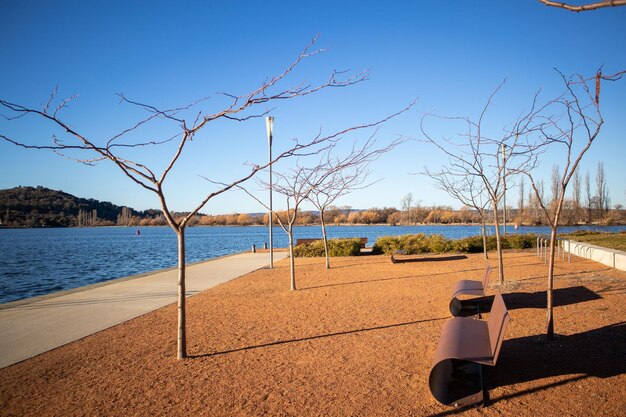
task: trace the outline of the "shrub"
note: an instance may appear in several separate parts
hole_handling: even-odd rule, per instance
[[[390,236],[378,238],[372,250],[374,254],[390,254],[395,250],[400,249],[405,251],[409,254],[432,253],[458,252],[465,253],[479,253],[483,251],[483,245],[482,236],[474,236],[451,241],[441,235],[433,235],[427,236],[423,234],[417,234],[413,235],[406,235],[394,237]],[[533,234],[525,234],[523,235],[510,235],[506,238],[502,237],[501,241],[502,249],[524,249],[536,247],[536,240],[537,236]],[[487,236],[487,249],[491,251],[496,249],[497,245],[495,236]]]
[[[373,246],[372,251],[373,254],[380,254],[384,253],[386,254],[390,254],[394,251],[400,248],[400,242],[398,237],[394,236],[386,236],[378,238]]]
[[[441,235],[430,235],[427,240],[427,244],[428,252],[435,253],[442,253],[451,251],[453,247],[451,240],[446,238]]]
[[[332,239],[328,241],[329,251],[329,255],[334,257],[341,256],[358,256],[360,253],[360,239]],[[299,257],[322,257],[325,255],[323,241],[319,240],[307,244],[296,246],[294,249],[294,256]]]
[[[404,250],[408,254],[433,253],[442,253],[452,250],[452,244],[450,240],[440,235],[433,235],[427,236],[424,234],[415,234],[413,235],[389,236],[378,238],[373,247],[372,253],[377,254],[390,254],[396,250]]]
[[[511,249],[524,249],[536,247],[536,242],[537,236],[533,234],[519,234],[511,235],[506,238],[508,242]]]
[[[426,235],[422,233],[419,234],[411,235],[404,235],[399,237],[399,249],[405,250],[409,254],[428,253],[428,243]]]
[[[483,251],[483,243],[482,236],[473,236],[467,238],[459,239],[452,242],[453,251],[467,253],[479,253]]]
[[[333,239],[328,242],[329,246],[329,252],[330,256],[356,256],[360,255],[361,243],[360,238],[354,239]],[[323,241],[322,243],[322,249],[323,247]]]

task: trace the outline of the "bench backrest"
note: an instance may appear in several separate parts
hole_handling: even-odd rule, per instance
[[[483,289],[485,292],[488,286],[488,285],[491,272],[492,269],[490,264],[486,262],[486,266],[483,278]]]
[[[488,329],[491,352],[493,359],[493,365],[496,364],[499,353],[504,337],[506,329],[510,320],[510,316],[503,299],[502,295],[498,292],[496,292],[490,313],[488,319]]]

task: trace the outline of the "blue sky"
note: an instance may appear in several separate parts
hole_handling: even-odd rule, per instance
[[[321,83],[332,70],[370,71],[370,81],[344,89],[332,89],[310,97],[278,103],[272,113],[275,118],[275,152],[296,137],[306,141],[322,129],[325,133],[385,117],[417,98],[416,107],[385,125],[376,133],[381,142],[402,135],[419,138],[419,121],[423,112],[477,117],[489,95],[505,77],[507,82],[494,101],[486,121],[490,129],[499,130],[529,106],[533,93],[541,87],[547,97],[562,89],[555,67],[566,73],[593,75],[601,64],[606,74],[626,69],[626,7],[577,14],[540,5],[537,1],[363,2],[198,1],[158,2],[0,1],[0,98],[31,106],[41,105],[58,84],[60,97],[78,96],[62,117],[76,129],[93,138],[108,138],[139,119],[136,109],[120,104],[116,94],[121,92],[132,99],[161,107],[176,107],[210,96],[201,109],[217,111],[226,103],[218,93],[244,94],[256,88],[267,78],[282,71],[318,33],[318,47],[329,50],[305,62],[284,86],[288,87],[304,79]],[[263,162],[267,154],[264,120],[254,120],[244,123],[220,122],[205,129],[188,149],[165,186],[172,210],[191,210],[212,187],[201,176],[221,181],[233,180],[246,171],[245,162]],[[0,143],[0,189],[23,185],[40,185],[139,209],[158,208],[156,196],[139,188],[107,161],[90,168],[47,152],[23,150],[4,142]],[[430,146],[412,140],[372,165],[372,179],[382,179],[372,187],[349,195],[338,203],[358,208],[397,206],[409,191],[423,204],[460,205],[435,188],[428,178],[410,174],[427,167],[436,169],[445,160]],[[604,162],[612,203],[626,203],[626,176],[624,172],[626,129],[626,81],[603,84],[602,102],[605,124],[601,136],[584,158],[581,170],[594,176],[598,161]],[[242,193],[234,192],[214,198],[202,211],[207,213],[255,212],[263,209]],[[0,122],[0,132],[15,138],[45,143],[54,131],[35,122]],[[153,165],[163,164],[172,152],[168,148],[147,150],[131,155]],[[550,170],[561,154],[554,152],[543,157],[540,169],[549,185]],[[157,124],[141,132],[149,137],[164,137],[172,128]],[[452,136],[459,132],[452,127],[436,134]],[[512,190],[508,202],[515,205],[518,190]]]

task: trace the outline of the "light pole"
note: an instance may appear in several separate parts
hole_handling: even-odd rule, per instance
[[[272,217],[273,219],[272,198],[272,148],[273,128],[273,124],[274,118],[270,116],[266,116],[266,127],[268,139],[269,159],[269,226],[269,249],[270,259],[269,268],[273,270],[273,224]]]

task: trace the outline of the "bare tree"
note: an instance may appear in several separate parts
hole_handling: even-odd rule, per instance
[[[581,202],[581,186],[580,169],[579,165],[574,172],[572,179],[572,197],[574,204],[575,216],[577,224],[580,220]]]
[[[330,259],[326,229],[326,222],[325,215],[328,208],[334,204],[337,199],[355,190],[369,187],[373,182],[365,183],[369,173],[367,169],[368,165],[383,154],[389,152],[403,141],[397,140],[384,147],[376,148],[374,140],[370,137],[360,148],[354,145],[348,155],[342,158],[333,157],[330,152],[326,154],[323,162],[318,165],[323,169],[315,170],[309,179],[312,186],[309,193],[308,200],[318,209],[326,261],[326,269],[330,269]]]
[[[591,223],[592,221],[592,209],[593,199],[591,191],[590,180],[590,174],[588,170],[585,177],[585,191],[586,197],[587,219],[587,223]]]
[[[343,135],[361,129],[375,127],[409,110],[414,105],[414,101],[403,109],[387,117],[376,122],[354,128],[350,128],[321,139],[319,133],[315,142],[325,144],[325,146],[307,154],[300,154],[300,156],[314,156],[327,151],[326,158],[322,158],[317,164],[307,167],[299,164],[303,159],[298,160],[296,167],[283,173],[276,173],[277,181],[271,185],[263,180],[257,180],[262,189],[271,189],[285,198],[287,210],[282,216],[276,214],[276,219],[279,225],[288,235],[289,246],[291,291],[297,289],[295,274],[295,264],[293,234],[293,227],[296,222],[301,204],[307,200],[313,191],[318,189],[336,173],[340,173],[347,168],[357,168],[357,172],[351,184],[352,187],[356,187],[363,174],[362,170],[366,162],[373,160],[379,155],[396,146],[399,141],[395,141],[387,147],[375,150],[371,150],[372,143],[371,139],[361,148],[354,147],[349,156],[334,162],[328,155]],[[244,187],[238,184],[237,187],[246,193],[269,211],[269,206],[262,201]]]
[[[560,2],[548,0],[540,0],[538,1],[548,6],[565,9],[574,12],[578,12],[594,10],[609,7],[626,6],[626,0],[606,0],[602,1],[592,2],[585,4],[575,5],[568,2]]]
[[[521,219],[523,219],[525,208],[525,186],[524,177],[522,177],[520,183],[519,188],[518,209],[519,210],[518,217]]]
[[[484,258],[488,259],[487,241],[486,234],[486,208],[490,201],[485,195],[485,190],[484,183],[475,176],[467,165],[453,165],[449,167],[443,167],[438,171],[431,171],[426,168],[423,174],[428,176],[435,182],[435,186],[444,191],[450,196],[468,207],[475,209],[479,214],[481,221],[481,232],[483,243],[483,248]]]
[[[531,153],[540,148],[557,146],[564,157],[564,167],[560,175],[559,193],[554,204],[548,205],[541,195],[538,185],[530,171],[519,171],[528,177],[537,198],[540,206],[548,220],[551,231],[550,236],[550,252],[548,272],[547,299],[547,336],[550,341],[554,338],[553,300],[555,249],[558,226],[567,186],[574,175],[583,157],[598,136],[604,121],[600,112],[599,99],[599,87],[602,80],[614,80],[620,78],[623,72],[612,76],[603,76],[599,70],[594,78],[586,79],[577,74],[568,77],[558,72],[565,85],[565,92],[555,99],[548,101],[541,114],[536,114],[532,121],[531,129],[524,131],[519,131],[519,134],[529,137],[529,143],[535,143],[534,149],[528,149]],[[590,83],[595,85],[595,94],[592,93]]]
[[[277,193],[283,197],[286,204],[287,211],[280,213],[274,212],[274,216],[279,225],[288,236],[288,244],[290,264],[290,290],[295,291],[297,288],[295,270],[295,260],[294,249],[293,228],[298,217],[300,205],[307,200],[311,191],[319,185],[314,179],[319,178],[318,173],[322,169],[322,165],[318,165],[312,168],[308,168],[298,165],[294,169],[288,170],[285,173],[275,172],[276,180],[271,186],[272,191]],[[265,208],[269,211],[269,206],[249,191],[243,187],[239,186],[240,189],[245,192]],[[270,189],[270,183],[258,179],[258,183],[265,189]]]
[[[266,115],[268,111],[263,105],[310,95],[325,89],[349,86],[367,80],[367,73],[360,73],[344,79],[338,78],[344,73],[335,71],[324,81],[315,85],[304,82],[293,87],[279,88],[302,61],[323,51],[312,49],[316,37],[291,64],[280,74],[267,79],[256,89],[244,95],[222,94],[230,104],[215,113],[195,110],[205,99],[186,106],[165,109],[131,100],[120,94],[121,102],[146,112],[146,116],[131,126],[102,141],[76,129],[73,124],[62,119],[61,114],[73,99],[57,100],[55,90],[41,110],[0,99],[0,105],[11,114],[4,119],[15,121],[29,117],[51,125],[56,131],[62,133],[64,137],[53,136],[51,144],[43,145],[34,140],[14,139],[0,133],[0,139],[26,149],[48,150],[88,165],[93,165],[100,161],[108,160],[121,170],[132,182],[156,195],[167,223],[176,234],[178,243],[178,314],[177,355],[179,359],[186,357],[186,308],[185,299],[186,291],[185,228],[194,217],[211,199],[240,185],[271,164],[281,159],[299,155],[316,146],[322,146],[342,133],[323,137],[319,136],[304,144],[297,141],[268,163],[251,166],[250,171],[238,178],[223,184],[217,189],[205,195],[189,213],[179,218],[175,217],[169,208],[164,186],[169,176],[189,142],[196,138],[200,131],[214,121],[228,120],[241,122]],[[130,159],[133,150],[159,146],[159,150],[168,145],[173,147],[171,157],[162,169],[151,168],[143,161]],[[136,139],[145,125],[156,120],[173,126],[178,133],[164,140],[148,139]],[[89,152],[89,158],[75,158],[74,152]],[[361,129],[369,126],[358,126],[344,131]]]
[[[561,185],[560,182],[560,172],[558,164],[554,164],[552,168],[551,181],[551,201],[555,201],[559,198]]]
[[[406,212],[407,224],[411,224],[411,213],[413,198],[413,193],[409,193],[403,197],[401,201],[401,210],[405,212]]]
[[[599,213],[602,213],[608,211],[608,190],[607,186],[605,173],[604,166],[601,160],[598,164],[596,174],[596,197]]]
[[[285,174],[275,173],[277,180],[272,186],[273,191],[283,196],[287,209],[283,216],[276,214],[276,219],[281,228],[287,233],[290,263],[290,288],[292,291],[297,289],[295,272],[295,262],[293,232],[293,227],[297,218],[299,209],[301,204],[308,199],[309,194],[316,184],[312,183],[311,178],[315,176],[315,172],[319,167],[311,169],[299,167]]]
[[[505,132],[502,137],[494,139],[484,134],[483,126],[487,111],[497,93],[504,84],[504,80],[489,97],[477,121],[473,121],[468,117],[446,117],[427,114],[422,117],[420,128],[425,140],[440,150],[448,159],[448,164],[451,168],[475,177],[482,185],[487,199],[492,207],[498,257],[499,273],[499,283],[504,284],[504,269],[500,231],[499,226],[498,204],[504,193],[505,176],[517,171],[527,171],[533,168],[536,163],[537,154],[520,153],[518,148],[519,142],[523,137],[515,132],[530,129],[529,123],[539,110],[535,108],[535,101],[529,111],[518,118],[510,132]],[[447,138],[437,141],[426,131],[425,122],[430,117],[436,117],[447,122],[458,121],[466,126],[466,131],[458,136],[462,138],[460,143]],[[504,156],[500,157],[503,148]],[[505,170],[504,161],[507,165]]]

